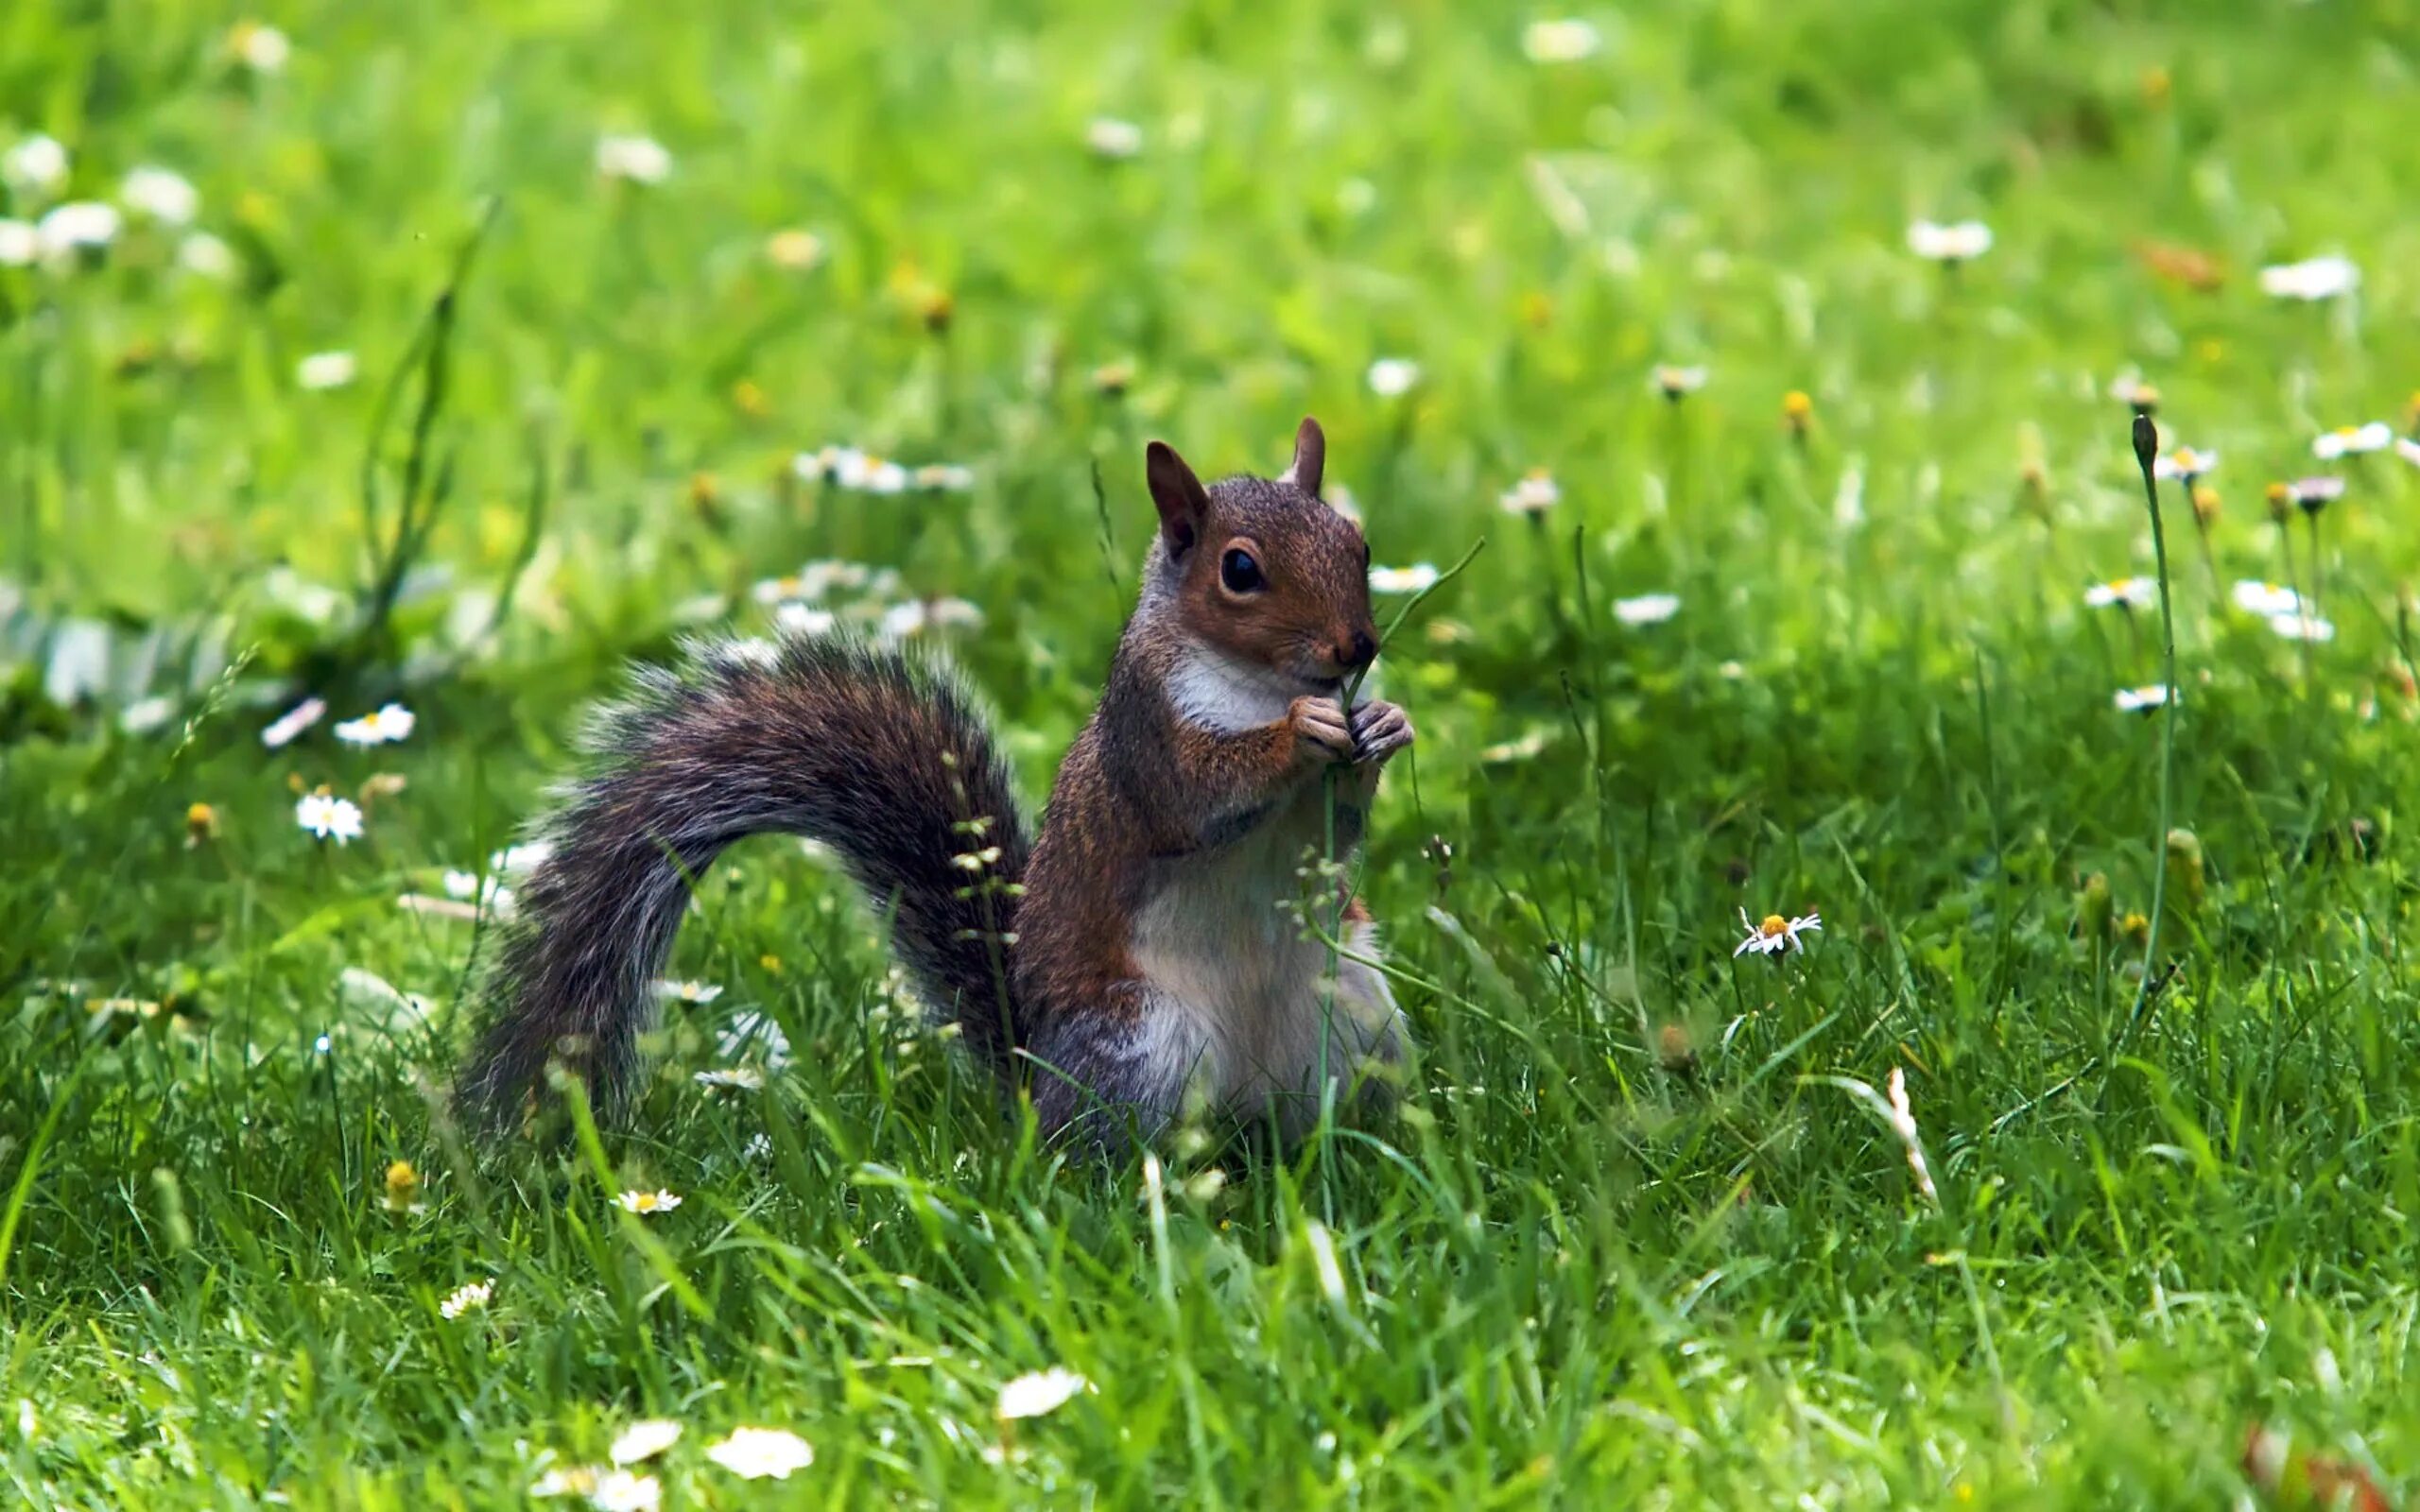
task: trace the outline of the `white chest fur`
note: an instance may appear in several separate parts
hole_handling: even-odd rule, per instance
[[[1137,917],[1129,950],[1149,989],[1142,1053],[1160,1067],[1162,1084],[1196,1094],[1237,1113],[1254,1117],[1274,1102],[1285,1125],[1298,1131],[1316,1116],[1322,1076],[1348,1086],[1372,1056],[1392,1061],[1399,1052],[1399,1018],[1382,974],[1305,934],[1292,904],[1305,894],[1300,869],[1324,830],[1321,791],[1314,783],[1240,840],[1170,865]],[[1344,936],[1348,954],[1375,960],[1374,932],[1360,924]]]
[[[1187,640],[1167,679],[1167,696],[1176,716],[1184,723],[1219,734],[1234,734],[1273,723],[1288,715],[1295,691],[1285,679],[1271,671],[1242,662],[1205,643]]]

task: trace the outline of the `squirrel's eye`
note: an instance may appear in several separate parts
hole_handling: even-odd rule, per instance
[[[1266,579],[1253,557],[1242,549],[1230,549],[1222,556],[1220,567],[1222,584],[1230,592],[1239,593],[1251,593],[1267,587]]]

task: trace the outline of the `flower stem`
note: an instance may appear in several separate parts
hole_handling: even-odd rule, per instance
[[[2152,850],[2152,896],[2140,977],[2129,1014],[2104,1057],[2104,1068],[2111,1073],[2143,1016],[2151,994],[2165,911],[2166,847],[2171,825],[2171,782],[2180,690],[2177,680],[2171,586],[2154,467],[2157,451],[2157,430],[2147,415],[2137,414],[2134,421],[2133,443],[2145,489],[2153,541],[2161,609],[2165,697],[2161,707],[2163,725],[2157,783],[2157,824]]]

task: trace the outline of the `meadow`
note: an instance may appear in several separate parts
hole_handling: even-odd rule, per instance
[[[73,3],[0,10],[0,1499],[41,1507],[953,1506],[2389,1506],[2420,1496],[2420,1005],[2404,954],[2420,710],[2409,627],[2420,505],[2420,14],[2409,4],[1689,1],[1567,15],[1443,4],[723,6]],[[991,697],[1033,801],[1098,693],[1150,528],[1141,454],[1162,436],[1208,474],[1276,471],[1308,413],[1384,567],[1382,684],[1421,730],[1381,793],[1357,885],[1384,924],[1420,1053],[1399,1114],[1279,1150],[1186,1134],[1104,1164],[1058,1150],[899,995],[868,910],[795,842],[752,841],[700,888],[641,1106],[572,1142],[471,1143],[445,1113],[480,946],[514,882],[510,846],[575,762],[580,711],[693,634],[854,631],[940,644]],[[2164,569],[2130,432],[2154,418]],[[1821,919],[1785,952],[1734,954],[1766,918]]]

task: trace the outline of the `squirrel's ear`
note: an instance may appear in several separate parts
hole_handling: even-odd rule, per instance
[[[1147,448],[1147,482],[1159,516],[1168,558],[1179,559],[1195,543],[1208,517],[1210,502],[1205,490],[1186,462],[1167,443],[1153,439]]]
[[[1292,460],[1278,481],[1292,483],[1313,498],[1320,497],[1323,471],[1325,443],[1322,430],[1314,418],[1305,417],[1298,429]]]

